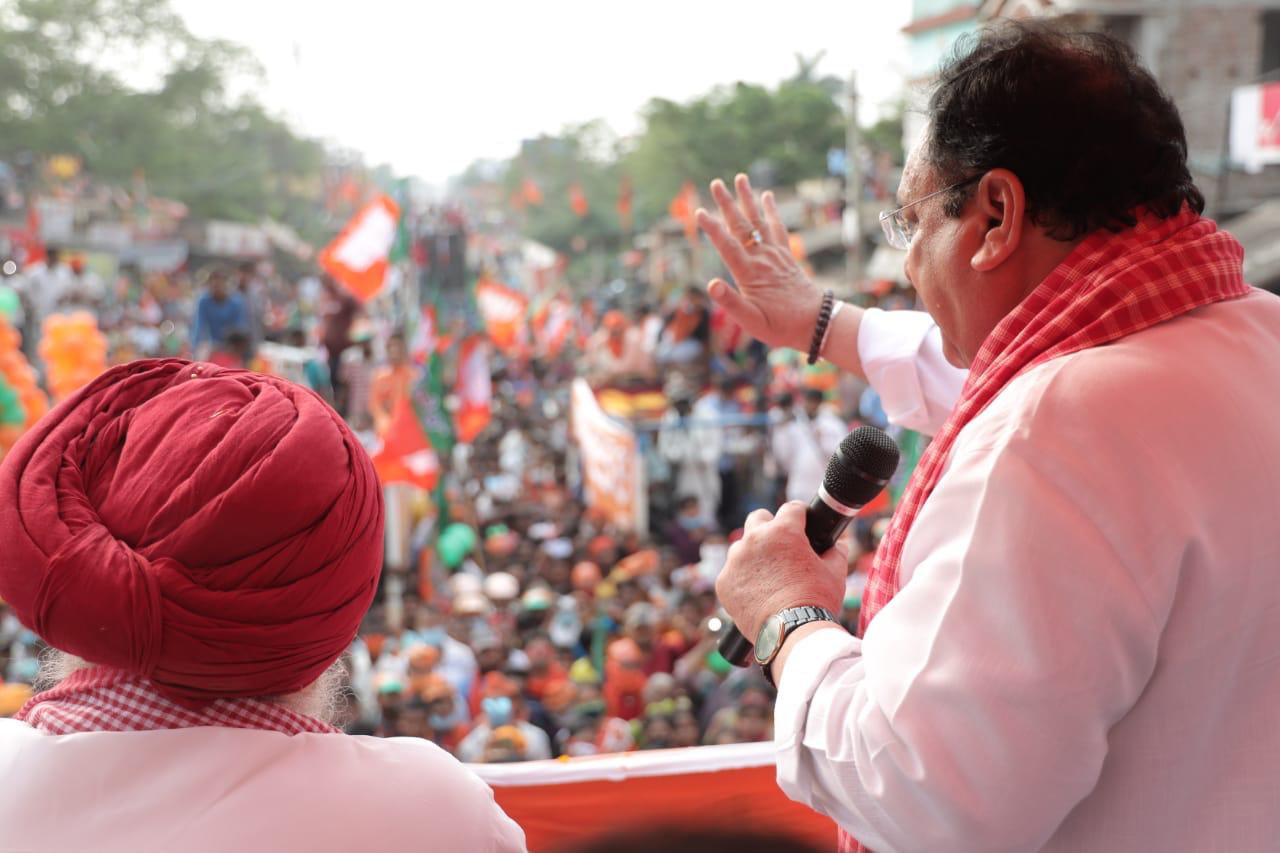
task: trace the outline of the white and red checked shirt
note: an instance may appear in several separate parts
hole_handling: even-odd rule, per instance
[[[775,719],[779,783],[789,796],[829,815],[872,850],[1272,851],[1280,835],[1280,537],[1280,299],[1261,292],[1209,306],[1111,344],[1055,359],[1023,373],[959,434],[945,474],[906,539],[901,590],[870,625],[864,641],[832,628],[798,640],[783,671]],[[859,347],[869,378],[896,376],[895,388],[881,388],[889,414],[947,407],[917,366],[940,356],[919,314],[884,314],[863,328]]]

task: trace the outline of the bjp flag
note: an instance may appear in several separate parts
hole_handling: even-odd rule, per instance
[[[486,327],[487,334],[497,348],[505,352],[512,351],[518,339],[528,306],[528,300],[523,294],[488,278],[483,278],[477,282],[475,294],[477,307]]]
[[[358,212],[342,231],[319,255],[319,262],[323,269],[362,301],[366,301],[378,293],[384,285],[390,251],[395,241],[400,210],[396,202],[386,195],[380,195]]]
[[[397,482],[410,484],[427,491],[435,489],[440,471],[439,459],[414,411],[408,396],[403,394],[397,402],[385,434],[381,438],[382,443],[371,455],[379,479],[384,485]]]
[[[474,336],[462,342],[458,360],[456,393],[459,401],[459,407],[456,413],[457,439],[463,443],[471,443],[490,422],[492,409],[492,386],[487,343],[482,337]]]

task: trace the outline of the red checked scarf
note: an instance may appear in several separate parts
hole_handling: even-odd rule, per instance
[[[954,439],[1015,377],[1051,359],[1118,340],[1207,304],[1247,295],[1250,289],[1242,277],[1243,248],[1233,237],[1185,207],[1179,215],[1163,220],[1149,214],[1140,217],[1138,226],[1120,233],[1100,231],[1089,236],[990,333],[974,360],[957,405],[919,463],[879,549],[864,592],[859,635],[865,635],[868,624],[899,590],[903,545],[916,518],[945,471]],[[840,851],[865,850],[842,831]]]
[[[295,712],[277,704],[254,699],[222,699],[211,702],[194,711],[161,696],[142,678],[120,670],[94,668],[75,671],[57,686],[32,698],[15,717],[42,732],[55,735],[91,732],[145,731],[214,726],[275,731],[291,735],[302,733],[336,733],[337,729],[321,721]]]

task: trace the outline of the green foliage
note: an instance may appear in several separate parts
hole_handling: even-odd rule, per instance
[[[542,204],[524,207],[524,233],[574,257],[585,244],[587,252],[614,249],[624,244],[623,224],[616,207],[624,175],[632,182],[634,227],[642,229],[667,216],[670,203],[686,181],[693,181],[701,191],[713,178],[730,178],[739,171],[749,171],[763,185],[785,185],[825,175],[828,150],[844,146],[844,117],[838,100],[843,85],[838,78],[816,74],[822,54],[811,57],[797,56],[797,72],[775,88],[743,83],[717,88],[684,104],[656,97],[642,108],[643,129],[633,140],[617,140],[600,121],[567,128],[559,134],[526,141],[517,155],[505,164],[477,161],[457,181],[464,188],[500,179],[507,198],[519,197],[524,182],[531,179],[542,193]],[[580,185],[591,207],[587,216],[580,219],[569,206],[570,185]]]
[[[869,128],[863,129],[863,139],[866,145],[874,151],[887,152],[891,157],[894,163],[899,165],[903,164],[905,155],[903,148],[903,125],[902,106],[891,115],[881,119]]]
[[[642,221],[651,221],[665,214],[667,206],[686,179],[702,186],[716,177],[728,178],[738,171],[750,170],[769,176],[767,183],[783,185],[825,174],[827,150],[843,145],[844,121],[839,106],[824,86],[815,80],[792,78],[771,91],[763,87],[741,83],[717,90],[683,105],[656,98],[644,107],[645,130],[625,164],[637,185],[637,213]]]
[[[510,162],[501,179],[506,198],[519,197],[526,182],[532,180],[543,197],[540,203],[526,205],[526,233],[532,238],[563,251],[572,251],[575,238],[581,238],[588,247],[598,248],[619,241],[622,227],[616,205],[622,173],[617,156],[618,142],[603,122],[597,121],[567,128],[558,136],[542,136],[524,143],[519,154]],[[588,205],[586,216],[580,218],[571,205],[571,187],[580,187]]]
[[[326,152],[318,142],[299,137],[250,98],[231,98],[231,83],[258,74],[256,63],[241,48],[223,41],[197,39],[164,0],[0,0],[0,159],[28,150],[41,156],[68,154],[80,157],[87,172],[100,181],[127,185],[140,173],[151,193],[184,201],[196,217],[256,221],[268,216],[289,223],[313,240],[328,230],[318,211]],[[141,56],[166,69],[153,86],[140,90],[123,81],[121,70]]]

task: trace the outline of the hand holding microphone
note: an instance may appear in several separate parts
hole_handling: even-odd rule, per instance
[[[897,446],[882,430],[863,426],[845,437],[828,465],[822,486],[807,508],[795,501],[784,505],[775,518],[762,509],[750,515],[744,528],[744,539],[735,544],[716,586],[719,598],[729,612],[738,618],[752,639],[766,619],[784,609],[808,605],[838,611],[843,596],[847,557],[833,547],[858,510],[882,491],[896,469],[899,457]],[[731,623],[722,633],[719,648],[721,655],[736,666],[747,666],[752,660],[753,644]]]

